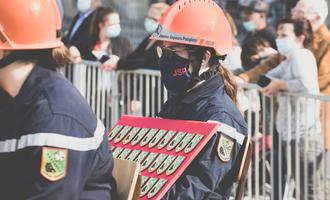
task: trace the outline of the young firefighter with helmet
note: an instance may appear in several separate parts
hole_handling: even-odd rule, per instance
[[[98,199],[116,199],[116,184],[112,175],[113,161],[102,123],[98,121],[90,108],[75,88],[60,73],[56,72],[56,67],[64,64],[69,58],[67,49],[63,46],[59,37],[59,32],[61,27],[60,16],[55,0],[0,0],[0,163],[0,199],[42,199],[53,200]]]
[[[233,184],[236,180],[242,160],[244,150],[247,140],[247,130],[245,121],[237,107],[236,92],[237,88],[230,74],[220,63],[231,50],[232,46],[232,35],[229,23],[220,7],[212,1],[180,0],[173,4],[160,21],[160,25],[150,38],[161,42],[157,49],[162,79],[171,96],[159,114],[160,117],[174,119],[221,122],[220,130],[213,137],[166,194],[163,198],[170,200],[228,199]]]

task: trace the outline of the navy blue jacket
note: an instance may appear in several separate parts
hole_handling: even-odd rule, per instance
[[[104,126],[98,121],[90,108],[76,89],[59,73],[36,66],[27,79],[16,97],[12,98],[3,91],[0,91],[0,193],[0,199],[11,199],[15,200],[28,199],[66,200],[89,199],[116,199],[116,184],[112,175],[113,161],[105,133]],[[68,152],[67,159],[66,175],[59,180],[51,181],[41,174],[41,165],[42,149],[47,147],[57,148]]]
[[[163,118],[203,121],[216,121],[223,124],[223,128],[218,131],[211,139],[167,193],[163,199],[172,200],[189,200],[212,199],[228,199],[231,191],[232,185],[236,180],[243,155],[243,151],[246,141],[247,130],[245,121],[235,104],[225,92],[223,79],[219,76],[215,75],[187,93],[186,94],[177,96],[170,99],[166,102],[159,116]],[[217,149],[221,135],[231,138],[234,143],[230,160],[225,162],[221,160],[217,153]]]

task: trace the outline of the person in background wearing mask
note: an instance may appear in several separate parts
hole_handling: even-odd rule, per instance
[[[71,200],[91,199],[110,200],[117,200],[116,183],[112,173],[114,163],[104,126],[95,116],[92,110],[76,88],[60,73],[55,70],[71,61],[69,51],[63,44],[60,37],[61,23],[59,11],[55,0],[25,0],[23,4],[21,0],[12,0],[8,1],[0,1],[0,34],[1,38],[0,43],[0,175],[0,198],[20,200],[24,199]]]
[[[79,62],[81,58],[85,59],[85,54],[80,55],[80,52],[86,52],[88,47],[88,46],[84,44],[91,39],[90,36],[89,32],[91,25],[92,17],[94,12],[97,7],[101,6],[101,0],[77,0],[77,8],[79,12],[77,14],[74,18],[68,32],[64,38],[63,39],[64,44],[71,49],[70,50],[71,55],[75,62]]]
[[[291,178],[296,179],[296,165],[300,165],[300,183],[300,193],[296,192],[296,198],[298,194],[302,198],[306,194],[310,195],[308,199],[314,195],[322,195],[322,187],[317,187],[317,191],[313,191],[313,174],[317,174],[313,169],[314,159],[316,159],[316,169],[320,168],[320,163],[322,156],[323,142],[320,125],[319,113],[319,107],[318,103],[311,99],[299,102],[300,99],[295,97],[278,96],[279,106],[276,121],[276,128],[280,135],[284,145],[285,151],[282,155],[286,155],[288,150],[287,145],[291,145],[292,165],[292,177],[286,177],[285,181]],[[282,19],[279,24],[277,30],[278,36],[276,41],[279,52],[286,57],[286,60],[266,74],[271,80],[270,84],[265,87],[262,91],[267,96],[277,96],[277,93],[281,90],[297,93],[311,94],[318,95],[320,91],[317,78],[317,66],[315,58],[313,54],[309,49],[313,42],[313,31],[310,22],[306,19]],[[307,160],[308,180],[304,179],[304,160]],[[299,148],[299,163],[296,163],[296,148]],[[286,105],[289,104],[291,109],[289,112]],[[287,115],[292,116],[291,120],[287,119]],[[307,181],[308,188],[303,187]],[[308,143],[308,147],[305,146],[305,139]],[[290,123],[290,131],[288,123]],[[297,122],[299,126],[297,129]]]
[[[292,18],[300,18],[304,17],[310,21],[314,32],[313,37],[313,44],[310,49],[313,53],[316,59],[318,68],[318,79],[320,90],[324,95],[330,95],[330,69],[329,65],[330,61],[330,32],[326,25],[325,26],[325,21],[328,15],[328,5],[326,0],[300,0],[292,10]],[[265,73],[269,70],[277,66],[281,62],[286,58],[279,54],[273,56],[263,63],[253,69],[248,71],[241,74],[240,75],[241,78],[248,82],[258,82],[260,75]],[[326,134],[325,147],[330,150],[330,117],[326,117],[328,118],[324,120],[326,124],[327,130]],[[327,107],[327,113],[330,113],[330,105],[328,102]]]
[[[254,37],[247,40],[242,47],[241,59],[242,61],[242,66],[245,71],[252,69],[270,56],[279,53],[274,49],[273,49],[267,41],[259,37]]]
[[[259,37],[266,40],[271,46],[272,48],[277,49],[275,40],[276,38],[276,34],[275,30],[267,25],[267,16],[269,9],[269,4],[263,1],[259,0],[251,0],[253,1],[249,1],[246,5],[243,5],[243,26],[248,33],[243,43],[244,46],[245,41],[253,37]]]
[[[132,52],[132,46],[129,40],[121,36],[120,35],[121,31],[120,18],[118,12],[116,12],[114,8],[110,7],[100,7],[95,10],[92,20],[90,32],[91,37],[89,41],[85,41],[86,45],[88,45],[87,51],[81,53],[85,58],[83,59],[91,60],[95,60],[97,59],[93,53],[93,52],[100,55],[106,55],[111,57],[113,54],[119,57],[124,57],[128,55]]]
[[[228,199],[233,185],[238,176],[244,150],[248,141],[246,124],[237,106],[237,87],[231,74],[221,63],[232,49],[233,39],[230,25],[222,10],[214,1],[193,1],[179,0],[172,5],[164,15],[156,31],[152,34],[150,39],[159,41],[157,50],[162,81],[169,92],[170,96],[158,116],[162,118],[202,121],[218,121],[227,129],[218,130],[180,177],[164,196],[163,200],[172,200],[176,199],[185,200],[220,199]]]
[[[157,46],[155,41],[150,41],[149,39],[150,35],[156,30],[159,24],[159,20],[167,9],[168,9],[169,5],[164,3],[155,3],[150,6],[148,13],[145,19],[144,25],[148,35],[134,51],[134,52],[124,58],[120,58],[116,55],[112,55],[108,61],[104,65],[106,70],[111,70],[115,69],[120,70],[131,70],[141,68],[159,70],[158,63],[159,59],[156,52],[156,46]]]
[[[292,18],[299,18],[304,17],[311,22],[314,33],[314,40],[311,51],[312,50],[317,61],[318,67],[318,79],[321,92],[326,95],[330,95],[330,32],[328,28],[325,24],[326,19],[328,15],[328,4],[326,0],[300,0],[297,4],[292,10]],[[330,116],[327,114],[327,119],[323,120],[326,124],[326,140],[325,147],[330,150]],[[330,112],[330,103],[328,103],[326,107],[328,113]]]

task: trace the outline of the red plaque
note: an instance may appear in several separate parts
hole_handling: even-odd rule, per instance
[[[140,198],[142,200],[152,199],[157,200],[161,199],[164,195],[180,176],[216,132],[220,125],[215,123],[200,122],[194,121],[173,120],[156,118],[150,118],[130,116],[123,116],[111,130],[108,134],[109,138],[109,142],[112,146],[113,157],[140,162],[142,169],[141,173],[142,177],[141,193]]]

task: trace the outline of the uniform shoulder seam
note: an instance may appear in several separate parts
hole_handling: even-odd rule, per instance
[[[221,112],[219,113],[227,115],[233,122],[235,122],[238,126],[239,124],[240,128],[244,129],[248,130],[247,129],[246,125],[242,124],[235,119],[232,115],[233,114],[231,114],[225,110],[221,109],[217,110],[215,110],[214,113],[217,112]],[[247,134],[245,130],[244,132],[241,133],[245,135]]]
[[[94,134],[90,131],[89,131],[87,127],[79,120],[75,117],[71,115],[66,114],[57,112],[55,112],[49,104],[49,95],[48,97],[47,93],[45,89],[43,89],[42,94],[46,96],[47,102],[48,107],[52,114],[52,115],[49,116],[60,116],[69,118],[75,121],[86,130],[89,134]],[[96,119],[95,119],[96,121],[98,120]],[[97,122],[96,123],[97,125]]]

